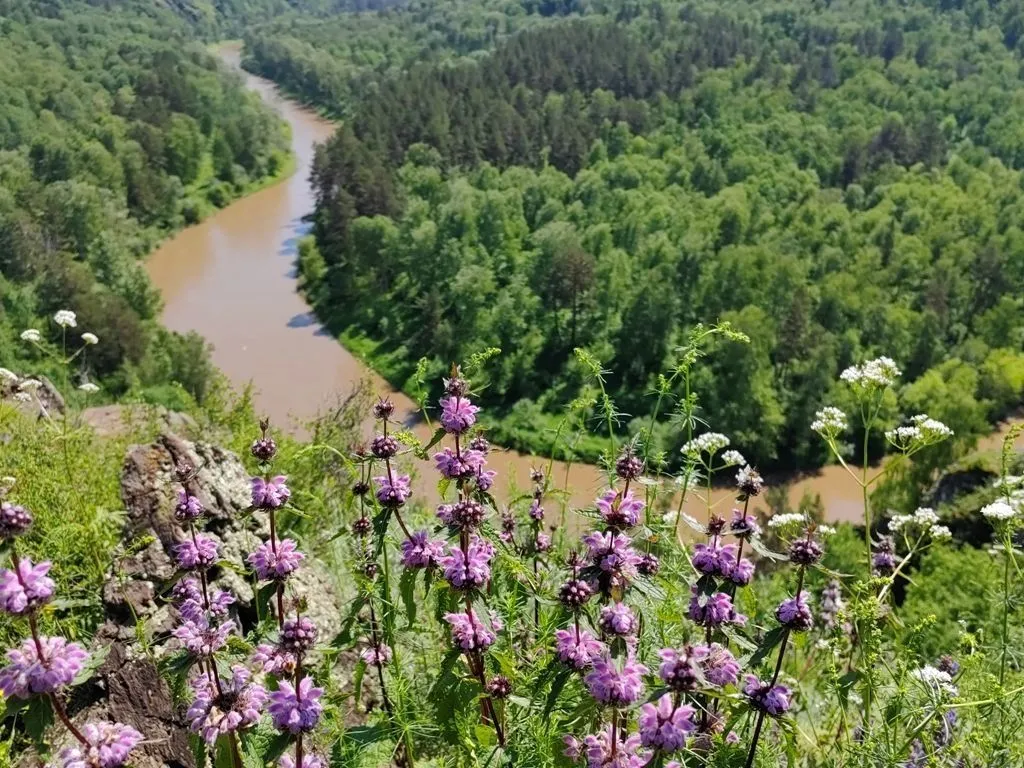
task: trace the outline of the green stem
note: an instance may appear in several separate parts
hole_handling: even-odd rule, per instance
[[[1004,685],[1008,646],[1008,624],[1010,601],[1010,567],[1013,554],[1013,544],[1010,535],[1004,536],[1005,559],[1003,587],[1003,609],[1001,643],[1001,653],[999,679],[999,686]]]

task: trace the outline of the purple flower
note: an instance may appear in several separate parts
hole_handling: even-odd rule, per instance
[[[572,610],[576,610],[587,602],[593,596],[593,590],[587,582],[581,579],[571,579],[564,583],[559,592],[559,598],[563,605]]]
[[[487,470],[481,469],[476,471],[475,480],[478,490],[482,492],[487,492],[492,487],[497,474],[496,470]]]
[[[736,611],[728,594],[720,592],[715,593],[709,596],[700,593],[697,587],[693,586],[691,590],[691,598],[688,609],[688,617],[698,624],[715,627],[726,623],[745,624],[747,619]]]
[[[256,648],[251,658],[251,662],[265,673],[281,677],[287,677],[292,675],[297,665],[297,659],[293,654],[276,645],[260,644]]]
[[[602,533],[595,531],[584,537],[583,542],[588,548],[590,558],[600,569],[608,575],[612,586],[620,586],[626,584],[636,578],[638,565],[642,557],[632,548],[630,538],[623,533],[606,532]]]
[[[872,556],[872,563],[873,569],[876,574],[885,576],[890,575],[894,572],[897,564],[894,545],[893,541],[891,537],[886,536],[879,541]]]
[[[754,564],[747,558],[742,558],[738,562],[733,561],[726,572],[722,574],[728,581],[739,586],[746,586],[751,582],[754,574],[755,568]]]
[[[402,554],[401,562],[403,566],[413,568],[435,566],[445,554],[445,545],[443,541],[429,539],[429,531],[424,529],[413,533],[410,538],[401,542]]]
[[[823,555],[823,549],[818,542],[808,538],[793,541],[790,546],[789,555],[791,562],[800,565],[812,565],[820,560]]]
[[[0,503],[0,539],[10,539],[23,534],[31,525],[33,521],[32,515],[22,506],[7,501]]]
[[[314,646],[316,642],[318,631],[314,622],[306,616],[299,616],[285,620],[281,629],[280,644],[284,650],[300,656]]]
[[[639,725],[641,740],[644,746],[671,752],[684,748],[687,737],[696,727],[693,721],[694,708],[687,705],[674,706],[671,694],[665,694],[657,700],[657,704],[647,703],[640,708]]]
[[[545,515],[545,511],[540,502],[540,498],[534,498],[531,502],[528,514],[531,520],[538,522],[543,522]]]
[[[205,608],[200,585],[198,581],[191,577],[186,577],[178,582],[172,590],[171,596],[177,606],[179,613],[184,620],[195,622],[200,622],[208,614],[215,617],[227,617],[229,606],[235,603],[235,598],[230,592],[219,590],[213,593],[210,599],[209,612]]]
[[[479,615],[470,611],[466,613],[449,613],[445,615],[445,619],[451,626],[453,644],[458,648],[465,651],[486,650],[496,641],[496,636],[484,623]],[[497,631],[501,629],[501,624],[492,613],[492,623]]]
[[[566,748],[565,754],[575,760],[579,759],[581,753],[585,755],[588,768],[643,768],[649,762],[650,752],[642,747],[639,733],[627,736],[622,728],[616,735],[616,748],[612,751],[611,727],[607,726],[597,734],[587,735],[581,742],[570,736],[565,737]]]
[[[281,507],[289,500],[291,493],[286,484],[287,477],[280,475],[268,480],[258,476],[251,479],[252,490],[252,506],[257,509],[277,509]]]
[[[376,647],[369,646],[362,649],[360,653],[360,657],[368,666],[379,667],[385,666],[391,661],[393,656],[391,648],[386,645],[380,645]]]
[[[534,547],[536,552],[541,553],[547,552],[550,548],[552,543],[550,536],[539,531],[536,535],[534,542]]]
[[[735,509],[730,523],[730,533],[735,536],[742,539],[750,539],[760,534],[761,529],[755,517],[751,515],[744,515],[743,510]]]
[[[951,677],[955,677],[960,672],[960,665],[952,655],[945,655],[940,657],[936,665],[939,670],[948,673]]]
[[[0,611],[16,615],[28,614],[51,599],[55,590],[55,584],[47,575],[52,565],[50,561],[44,561],[35,566],[28,557],[23,557],[17,562],[16,571],[6,569],[0,572]]]
[[[296,687],[286,680],[279,681],[279,688],[271,694],[269,710],[274,725],[277,729],[295,734],[311,731],[318,723],[322,713],[322,707],[319,700],[323,693],[323,689],[314,686],[311,678],[307,676],[302,679]]]
[[[813,625],[813,616],[807,602],[808,596],[805,591],[801,591],[796,597],[785,599],[777,608],[775,614],[781,624],[793,631],[800,632],[810,629]]]
[[[196,534],[193,539],[188,539],[176,545],[174,551],[177,564],[180,569],[188,571],[208,569],[218,561],[218,543],[212,538],[202,534]]]
[[[574,630],[557,630],[555,634],[556,642],[556,653],[560,661],[575,670],[583,670],[589,667],[607,651],[605,645],[597,640],[591,633],[582,629],[578,633]]]
[[[266,581],[284,580],[299,567],[300,563],[305,559],[305,555],[297,549],[296,543],[290,539],[282,539],[277,541],[276,551],[269,542],[265,542],[247,557],[247,562],[252,565],[259,579]]]
[[[776,717],[783,715],[788,711],[791,705],[789,689],[784,686],[776,685],[763,681],[752,675],[746,675],[743,690],[753,708],[762,711],[771,716]]]
[[[376,494],[379,503],[386,507],[401,507],[411,494],[409,475],[398,475],[391,478],[384,476],[374,477],[378,487]]]
[[[607,726],[598,733],[585,736],[582,742],[571,736],[566,736],[564,740],[566,745],[565,754],[573,760],[578,760],[581,755],[585,754],[588,768],[643,768],[649,762],[650,752],[642,748],[640,735],[636,733],[626,736],[623,728],[616,733],[616,747],[613,755],[611,727]]]
[[[440,403],[442,411],[440,421],[446,432],[453,434],[462,434],[476,423],[476,415],[480,409],[471,403],[467,397],[453,396],[446,398],[441,398]]]
[[[706,650],[706,654],[701,662],[704,679],[714,686],[723,687],[727,685],[735,685],[738,681],[740,666],[730,651],[718,643],[714,643]]]
[[[634,613],[625,603],[615,602],[602,608],[600,614],[598,625],[605,634],[623,636],[628,636],[636,634],[638,627],[638,622]]]
[[[626,480],[635,480],[640,477],[643,469],[643,463],[640,458],[634,455],[631,448],[627,448],[618,458],[615,465],[617,477]]]
[[[494,554],[494,546],[489,542],[474,536],[468,545],[466,552],[457,547],[453,547],[448,555],[440,558],[439,563],[443,569],[445,577],[455,590],[479,589],[485,586],[491,577],[490,562]]]
[[[644,693],[643,675],[649,670],[632,658],[623,659],[621,668],[607,655],[595,660],[590,671],[586,675],[584,680],[591,695],[602,704],[615,707],[629,706],[635,703]]]
[[[389,398],[380,398],[372,407],[372,413],[375,419],[386,421],[394,414],[395,406]]]
[[[327,768],[328,764],[324,758],[314,753],[304,753],[302,756],[301,768]],[[295,761],[293,757],[290,753],[285,753],[280,758],[278,762],[278,768],[295,768]]]
[[[624,496],[611,487],[595,503],[604,521],[610,526],[617,528],[626,528],[635,526],[639,519],[639,515],[645,505],[643,501],[633,497],[632,492],[627,490]]]
[[[6,656],[9,663],[0,672],[0,691],[7,697],[27,698],[34,694],[48,694],[72,682],[81,670],[88,655],[78,644],[70,643],[60,637],[41,637],[42,656],[41,660],[35,642],[31,639],[25,640],[20,647],[8,650]]]
[[[393,436],[377,435],[371,442],[370,449],[372,454],[377,458],[386,459],[393,457],[398,453],[400,447],[398,442]]]
[[[180,641],[185,649],[195,656],[202,657],[210,657],[225,645],[228,637],[236,629],[232,621],[226,621],[219,624],[211,624],[207,617],[202,616],[200,621],[196,622],[185,620],[170,633]]]
[[[721,565],[729,560],[728,553],[723,556],[724,547],[719,549],[717,543],[707,544],[699,543],[694,546],[694,553],[691,562],[695,570],[705,575],[716,576],[721,573]],[[733,548],[731,556],[735,557],[735,548]]]
[[[90,722],[81,727],[80,731],[88,745],[76,744],[60,751],[58,768],[119,768],[127,762],[130,754],[143,738],[142,734],[133,728],[118,722]]]
[[[819,614],[825,628],[831,630],[836,626],[837,622],[838,613],[845,608],[845,604],[842,598],[841,590],[841,586],[838,580],[832,579],[822,592]]]
[[[206,674],[199,674],[191,683],[195,697],[185,716],[190,722],[190,729],[201,736],[207,744],[212,746],[220,735],[238,731],[253,725],[259,720],[261,712],[268,699],[267,691],[263,686],[251,681],[251,674],[243,665],[233,665],[230,679],[222,681],[220,687],[224,695],[220,696],[218,689]]]
[[[189,494],[184,488],[178,491],[178,499],[174,511],[175,516],[178,521],[183,522],[195,520],[201,516],[205,510],[198,497]]]
[[[657,653],[662,660],[659,670],[659,676],[668,687],[676,691],[692,691],[698,687],[703,677],[704,671],[703,663],[709,652],[705,646],[687,646],[682,649],[664,648]]]
[[[463,500],[454,504],[448,505],[440,505],[437,510],[437,517],[446,525],[455,530],[472,529],[479,527],[483,522],[485,515],[485,509],[480,503],[472,500]]]
[[[434,454],[435,466],[443,477],[455,480],[471,477],[481,471],[485,463],[486,457],[482,452],[471,450],[464,451],[457,455],[450,448],[446,447],[440,452]]]
[[[923,745],[920,739],[915,739],[912,744],[910,752],[907,761],[903,763],[902,768],[925,768],[928,764],[928,756],[924,749]]]
[[[642,556],[640,561],[637,566],[638,572],[642,575],[650,577],[656,575],[660,568],[660,562],[657,556],[651,553],[647,553]]]

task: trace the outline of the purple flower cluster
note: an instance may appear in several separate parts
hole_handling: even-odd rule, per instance
[[[13,570],[3,570],[0,574],[0,611],[15,615],[27,614],[49,601],[54,596],[55,584],[47,575],[52,565],[48,560],[35,565],[26,557],[21,557]]]
[[[80,730],[88,745],[76,744],[61,751],[58,764],[60,768],[119,768],[127,763],[130,754],[143,738],[142,734],[133,728],[118,722],[86,723]]]
[[[793,631],[800,632],[806,631],[813,626],[813,616],[808,603],[808,593],[802,590],[797,596],[783,600],[777,608],[775,613],[776,617],[782,625]]]
[[[624,534],[610,531],[602,532],[594,531],[584,537],[583,542],[587,546],[589,558],[605,575],[611,586],[615,587],[627,585],[637,577],[641,555],[633,548],[631,539]]]
[[[31,638],[24,641],[20,647],[8,650],[6,654],[8,664],[0,670],[0,690],[6,697],[27,698],[35,694],[49,694],[72,682],[82,669],[88,656],[85,650],[75,643],[70,643],[59,637],[39,637],[39,646],[42,651],[41,656],[35,641]]]
[[[252,506],[257,509],[275,510],[285,505],[291,496],[290,490],[286,484],[287,477],[280,475],[268,480],[258,476],[251,478],[251,486]]]
[[[210,537],[202,534],[196,534],[193,539],[188,539],[176,545],[174,549],[175,560],[180,569],[187,571],[207,570],[217,562],[219,554],[217,541]]]
[[[377,485],[376,495],[379,503],[384,507],[401,507],[411,495],[410,475],[401,475],[389,476],[385,475],[373,478]]]
[[[454,480],[467,479],[475,476],[482,471],[486,461],[486,455],[482,452],[470,449],[456,454],[450,447],[446,447],[441,451],[433,455],[435,466],[443,477]]]
[[[875,574],[883,576],[887,576],[892,575],[896,568],[897,562],[894,543],[892,537],[886,536],[881,538],[875,547],[872,557],[872,567]]]
[[[391,648],[386,645],[381,645],[375,646],[371,645],[364,648],[360,651],[360,657],[368,666],[379,667],[385,666],[392,660],[393,654]]]
[[[741,509],[735,509],[730,522],[729,531],[735,537],[746,540],[753,538],[760,535],[761,529],[755,517],[751,515],[745,514]]]
[[[453,530],[472,530],[481,526],[487,512],[481,503],[471,499],[464,499],[452,504],[443,504],[438,507],[436,514],[439,520]]]
[[[584,681],[591,695],[596,701],[607,706],[618,707],[630,706],[638,701],[645,691],[643,676],[649,670],[629,655],[619,663],[606,655],[594,660],[590,670],[585,676]]]
[[[277,541],[275,548],[270,542],[265,542],[247,557],[247,562],[252,566],[260,580],[267,581],[277,581],[284,580],[294,572],[305,558],[304,554],[298,550],[296,543],[290,539],[282,539]]]
[[[703,626],[716,627],[725,624],[737,624],[742,625],[746,623],[747,618],[736,611],[731,598],[727,593],[719,592],[708,595],[702,594],[695,584],[691,589],[691,597],[688,608],[688,617],[696,623]]]
[[[279,645],[272,645],[263,643],[257,646],[251,658],[252,664],[267,674],[273,675],[277,677],[287,677],[292,675],[299,661],[294,654],[284,649]]]
[[[0,539],[11,539],[21,535],[31,526],[33,519],[31,513],[22,506],[4,500],[0,505]]]
[[[301,768],[327,768],[328,762],[322,757],[314,753],[303,753],[301,763]],[[295,759],[288,753],[282,755],[278,762],[278,768],[296,768]]]
[[[429,567],[439,564],[445,553],[445,545],[443,541],[430,539],[428,530],[422,530],[413,533],[410,538],[402,541],[401,545],[402,553],[401,562],[403,566],[412,568]]]
[[[197,657],[205,658],[210,657],[217,651],[224,647],[230,634],[236,629],[233,621],[225,621],[218,624],[212,623],[207,616],[201,615],[198,621],[186,620],[172,630],[172,634],[188,652]]]
[[[595,661],[603,657],[607,650],[605,645],[599,641],[589,632],[585,630],[575,631],[571,630],[557,630],[555,634],[556,642],[556,654],[559,660],[571,668],[578,671],[585,670],[592,666]]]
[[[441,424],[447,433],[459,435],[469,430],[476,423],[476,415],[480,410],[478,406],[473,405],[466,396],[455,395],[441,399]]]
[[[620,602],[614,602],[602,608],[599,616],[598,625],[604,634],[624,637],[637,634],[638,629],[638,621],[636,616],[627,604]]]
[[[770,716],[778,717],[786,713],[791,706],[790,691],[786,686],[776,685],[761,680],[753,675],[747,675],[744,680],[743,692],[753,708]]]
[[[629,528],[634,526],[638,523],[640,514],[644,508],[645,502],[639,499],[634,498],[632,492],[626,489],[625,494],[610,487],[595,503],[602,518],[607,525],[612,528]]]
[[[318,633],[318,629],[313,621],[305,616],[298,616],[284,620],[280,635],[280,645],[283,650],[300,657],[315,645]]]
[[[309,732],[318,725],[322,712],[322,706],[319,701],[323,693],[323,689],[314,686],[311,677],[302,677],[297,687],[284,680],[280,681],[278,689],[271,694],[269,711],[274,725],[277,729],[295,734]]]
[[[493,545],[488,541],[475,536],[469,542],[465,551],[454,546],[449,553],[438,561],[443,570],[445,577],[454,589],[459,590],[482,589],[491,578],[490,562],[495,552]]]
[[[445,615],[445,619],[451,627],[452,638],[454,646],[464,651],[482,651],[493,645],[496,640],[496,636],[482,620],[480,616],[471,611],[464,613],[449,613]],[[499,631],[502,627],[501,622],[492,614],[492,621],[495,631]]]
[[[686,705],[675,706],[671,694],[663,694],[656,703],[646,703],[641,707],[639,721],[641,741],[644,746],[669,752],[675,751],[683,748],[688,737],[696,728],[693,718],[695,711],[693,707]]]
[[[719,545],[716,538],[711,544],[696,543],[691,561],[694,568],[699,572],[705,575],[717,577],[741,586],[749,584],[753,576],[754,566],[752,562],[745,558],[740,558],[738,548],[735,544]]]
[[[179,490],[177,502],[174,511],[174,515],[179,522],[185,522],[195,520],[203,515],[205,509],[198,497],[190,494],[185,488]]]
[[[196,675],[191,684],[194,699],[186,714],[191,730],[201,736],[208,745],[212,746],[220,735],[239,731],[256,724],[268,699],[266,688],[251,680],[251,674],[244,666],[234,665],[230,679],[221,682],[219,687],[205,674]]]
[[[571,736],[564,737],[565,748],[564,754],[575,762],[584,757],[588,768],[643,768],[649,763],[650,753],[643,748],[640,734],[627,735],[620,731],[614,735],[615,743],[614,750],[612,727],[608,726],[597,734],[588,735],[581,740]],[[670,768],[671,763],[664,768]]]

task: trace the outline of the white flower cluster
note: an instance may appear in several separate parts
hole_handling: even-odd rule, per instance
[[[86,332],[81,335],[83,342],[87,345],[93,345],[98,344],[99,340],[97,336],[90,332]]]
[[[1015,518],[1018,514],[1019,510],[1010,504],[1003,500],[999,500],[987,505],[981,509],[981,515],[996,522],[1006,521]]]
[[[0,379],[9,383],[15,383],[20,379],[17,375],[8,369],[0,367]]]
[[[733,466],[741,466],[747,464],[743,456],[739,451],[733,450],[728,450],[722,454],[721,458],[726,467]]]
[[[947,526],[941,525],[932,525],[929,530],[930,537],[937,540],[942,539],[950,539],[952,536],[952,532]]]
[[[913,514],[903,515],[896,515],[891,518],[889,522],[889,528],[890,532],[896,532],[908,527],[921,528],[931,528],[939,523],[939,516],[930,508],[919,508]]]
[[[930,665],[925,666],[911,671],[910,675],[926,686],[935,690],[955,695],[957,694],[957,689],[952,683],[952,678],[948,673]]]
[[[821,537],[830,536],[835,534],[837,529],[832,526],[823,524],[816,527],[816,533]]]
[[[902,373],[894,361],[890,358],[884,356],[861,364],[849,367],[841,373],[840,379],[854,387],[863,390],[879,389],[891,386]]]
[[[41,340],[41,335],[39,330],[35,329],[27,329],[20,334],[20,339],[33,343],[39,343]]]
[[[91,382],[86,382],[78,386],[79,390],[89,394],[95,393],[99,391],[99,387],[95,384]]]
[[[806,516],[802,513],[786,513],[773,516],[767,523],[768,527],[778,530],[786,529],[798,525],[802,526],[806,524]]]
[[[890,443],[899,450],[906,452],[935,444],[949,438],[955,433],[943,423],[924,414],[918,414],[911,418],[912,424],[885,431],[885,437]]]
[[[53,319],[55,323],[63,328],[73,327],[77,327],[77,318],[76,313],[70,310],[63,309],[57,311],[54,316]]]
[[[686,456],[696,458],[702,453],[713,454],[729,445],[730,441],[728,437],[720,433],[710,432],[701,435],[689,441],[682,446],[681,453]]]
[[[811,424],[811,429],[816,432],[824,436],[833,436],[844,431],[848,428],[848,423],[846,414],[839,408],[832,406],[827,406],[817,411],[815,415],[815,419]]]

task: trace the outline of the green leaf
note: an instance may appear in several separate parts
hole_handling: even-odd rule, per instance
[[[399,583],[401,597],[404,605],[407,621],[407,628],[411,628],[415,623],[417,615],[418,606],[415,594],[416,578],[420,569],[410,568],[406,568],[402,573]]]
[[[45,733],[54,720],[54,713],[49,698],[44,696],[35,696],[30,701],[22,720],[27,734],[37,744],[41,744]]]
[[[367,666],[365,661],[360,659],[355,668],[353,681],[354,699],[355,703],[358,704],[361,697],[361,689]]]
[[[760,646],[754,652],[751,656],[749,662],[749,668],[757,667],[771,652],[782,640],[789,629],[780,626],[774,628],[766,634]]]
[[[197,768],[206,768],[208,751],[204,740],[199,735],[189,732],[188,737],[194,760]]]
[[[369,745],[386,739],[389,735],[389,730],[386,726],[378,725],[360,726],[345,730],[345,738],[350,740],[360,745]]]
[[[105,661],[110,651],[110,645],[106,646],[101,646],[92,652],[77,676],[72,681],[73,686],[82,684],[88,681]]]
[[[214,768],[235,768],[229,737],[224,734],[217,739],[214,749]]]
[[[546,720],[552,711],[562,690],[573,672],[565,666],[556,675],[548,695],[543,716]]]
[[[278,732],[266,723],[261,723],[255,728],[245,732],[241,735],[241,756],[245,768],[264,768],[269,763],[276,764],[277,760],[289,746],[292,740],[289,734]]]
[[[350,606],[349,611],[342,623],[341,629],[332,641],[330,645],[335,649],[343,650],[351,646],[353,639],[353,628],[358,618],[359,614],[366,602],[366,596],[359,596],[354,600]]]
[[[478,744],[482,747],[493,747],[497,742],[495,731],[491,727],[481,724],[477,724],[474,728],[474,733]]]
[[[446,433],[443,428],[438,428],[434,433],[428,443],[422,447],[421,452],[424,456],[443,439]]]

